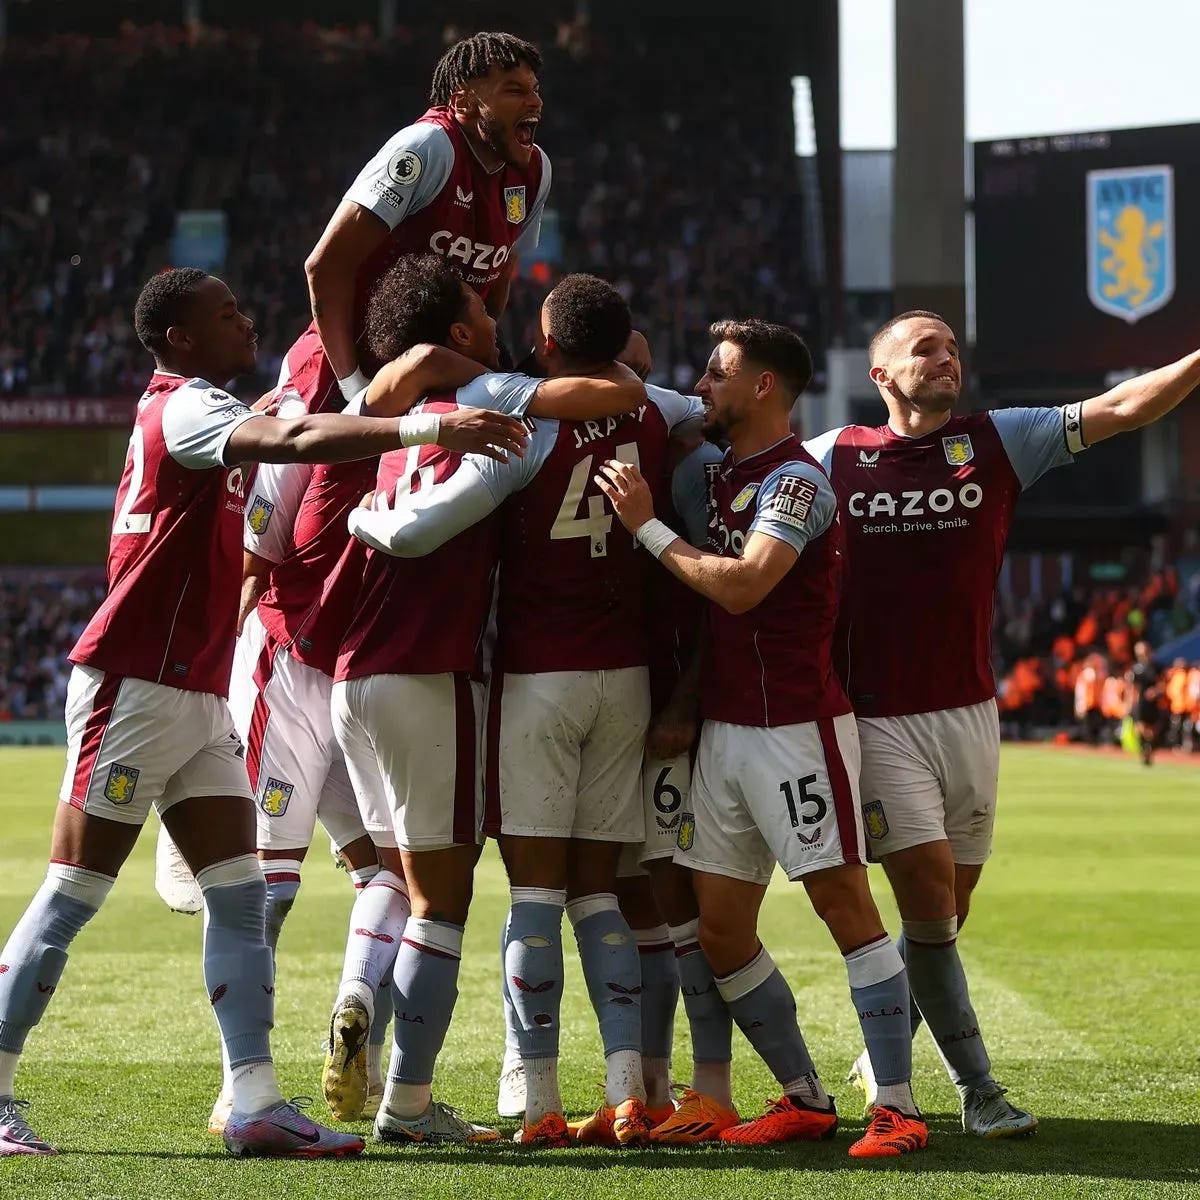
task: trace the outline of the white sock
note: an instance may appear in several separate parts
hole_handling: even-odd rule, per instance
[[[282,1103],[283,1098],[277,1083],[273,1062],[260,1061],[242,1065],[233,1069],[230,1082],[234,1109],[241,1114],[255,1113]]]
[[[642,1068],[648,1106],[654,1108],[664,1108],[671,1103],[670,1082],[670,1059],[642,1057]]]
[[[336,1001],[334,1006],[335,1010],[341,1007],[348,1001],[353,1001],[361,1005],[366,1011],[369,1024],[374,1022],[374,1005],[376,993],[362,980],[344,980],[340,985]]]
[[[829,1109],[832,1103],[816,1073],[811,1072],[796,1079],[788,1081],[782,1089],[786,1095],[797,1098],[811,1107],[821,1109]]]
[[[615,1106],[631,1098],[646,1101],[646,1089],[643,1078],[641,1054],[637,1051],[629,1050],[620,1050],[608,1055],[606,1061],[607,1076],[606,1080],[605,1101],[606,1105]]]
[[[908,1116],[915,1116],[918,1111],[909,1082],[886,1085],[878,1085],[875,1104],[895,1108]]]
[[[379,1044],[369,1043],[367,1049],[367,1071],[370,1090],[374,1091],[382,1087],[382,1061],[383,1045]]]
[[[423,1114],[431,1103],[431,1084],[412,1084],[389,1080],[387,1086],[382,1108],[388,1113],[402,1120],[411,1120]]]
[[[691,1087],[695,1091],[712,1099],[729,1109],[733,1108],[731,1084],[731,1062],[694,1062]]]
[[[15,1052],[0,1051],[0,1099],[14,1097],[16,1067],[20,1056]]]
[[[523,1059],[526,1079],[526,1125],[531,1126],[549,1113],[562,1114],[563,1110],[557,1075],[557,1058]]]

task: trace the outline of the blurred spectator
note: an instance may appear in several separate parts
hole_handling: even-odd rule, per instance
[[[101,582],[68,582],[38,579],[4,578],[0,580],[0,720],[58,720],[62,717],[70,668],[66,657],[104,596],[106,587]]]
[[[1115,588],[1110,586],[1076,587],[1069,594],[1038,600],[1000,596],[993,625],[998,698],[1002,727],[1008,736],[1029,737],[1036,730],[1073,728],[1076,739],[1095,745],[1118,743],[1128,720],[1147,731],[1156,745],[1192,751],[1199,748],[1196,730],[1200,723],[1200,666],[1179,658],[1163,672],[1152,662],[1152,647],[1195,627],[1200,620],[1195,593],[1181,591],[1177,570],[1169,568],[1153,573],[1144,585]]]

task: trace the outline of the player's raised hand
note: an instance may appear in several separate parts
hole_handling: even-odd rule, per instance
[[[594,480],[611,502],[616,514],[626,529],[634,533],[645,523],[654,518],[653,500],[649,487],[637,467],[615,460],[607,460],[600,466],[600,474],[595,476]]]
[[[478,453],[501,462],[508,462],[507,451],[522,457],[529,434],[524,425],[515,418],[485,409],[464,407],[441,415],[437,445],[462,453]]]

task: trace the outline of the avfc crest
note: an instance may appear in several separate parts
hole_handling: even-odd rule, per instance
[[[504,200],[507,219],[509,223],[517,224],[524,221],[526,214],[526,190],[525,185],[504,188]]]
[[[746,509],[754,498],[760,486],[758,483],[752,483],[743,488],[732,501],[730,506],[732,511],[740,513]]]
[[[693,847],[695,835],[695,815],[689,812],[683,812],[677,836],[677,846],[679,850],[686,852]]]
[[[260,536],[266,532],[272,515],[275,509],[275,505],[268,501],[260,495],[256,494],[252,505],[247,515],[247,523],[253,533]]]
[[[117,805],[124,805],[130,803],[133,798],[140,771],[122,764],[115,764],[110,768],[103,793],[106,799]]]
[[[943,437],[942,442],[947,463],[953,466],[962,466],[973,460],[974,452],[969,434],[958,435]]]
[[[887,835],[890,829],[881,801],[871,801],[864,805],[862,811],[865,827],[870,837],[875,840],[879,840]]]
[[[1132,323],[1168,304],[1175,291],[1175,240],[1172,166],[1156,166],[1091,171],[1087,173],[1088,295],[1094,307]]]
[[[263,812],[270,817],[279,817],[285,813],[290,802],[295,787],[291,784],[269,776],[266,782],[259,805]]]

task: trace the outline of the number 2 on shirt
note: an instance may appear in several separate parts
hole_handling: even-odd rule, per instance
[[[588,487],[596,488],[592,481],[593,455],[575,464],[561,504],[550,532],[550,539],[588,538],[590,542],[590,554],[592,558],[607,557],[607,536],[611,530],[612,516],[604,512],[604,497],[597,489],[587,497],[587,517],[577,515]],[[640,469],[638,446],[634,443],[628,443],[617,446],[612,456],[617,460]]]
[[[132,432],[129,445],[131,468],[129,484],[124,501],[114,517],[113,534],[143,534],[151,532],[152,513],[132,513],[132,509],[137,500],[142,487],[145,465],[144,438],[141,426],[135,425]]]

